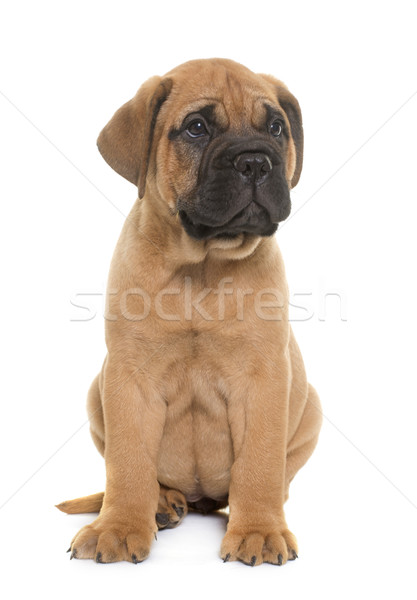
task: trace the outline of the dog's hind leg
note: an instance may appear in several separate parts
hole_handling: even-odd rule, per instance
[[[104,443],[105,436],[103,411],[100,390],[101,372],[93,381],[90,387],[87,398],[87,411],[90,423],[90,431],[94,444],[102,456],[104,456],[105,441]]]

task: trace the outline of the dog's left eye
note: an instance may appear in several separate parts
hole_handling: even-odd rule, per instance
[[[269,129],[270,133],[275,137],[281,136],[280,135],[282,131],[282,126],[279,120],[275,120],[270,124]]]
[[[201,137],[207,134],[207,129],[203,121],[201,120],[195,120],[189,124],[186,130],[189,135],[194,138],[199,137]]]

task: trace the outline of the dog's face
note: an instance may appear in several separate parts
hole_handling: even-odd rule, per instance
[[[191,237],[198,240],[217,238],[232,238],[243,233],[258,236],[271,236],[276,230],[279,222],[288,217],[291,207],[289,190],[297,183],[301,171],[303,141],[301,115],[298,103],[283,84],[269,76],[255,74],[239,64],[227,60],[215,59],[188,62],[173,70],[164,78],[151,78],[139,91],[135,98],[121,108],[99,136],[98,145],[104,157],[115,170],[139,186],[139,196],[145,195],[145,185],[149,187],[152,198],[159,197],[163,199],[173,218],[178,214],[180,224]]]

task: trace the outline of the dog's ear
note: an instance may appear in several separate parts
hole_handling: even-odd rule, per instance
[[[298,183],[301,173],[303,161],[303,152],[304,140],[301,110],[297,99],[290,93],[285,84],[269,75],[262,74],[261,76],[270,83],[272,84],[276,92],[279,103],[286,115],[290,124],[292,138],[294,142],[296,155],[295,168],[291,181],[292,189]]]
[[[97,141],[98,148],[105,161],[119,174],[134,184],[138,186],[140,199],[145,195],[146,179],[152,147],[152,141],[157,118],[160,108],[170,93],[172,86],[172,79],[155,76],[145,82],[134,97],[120,108],[101,132]]]

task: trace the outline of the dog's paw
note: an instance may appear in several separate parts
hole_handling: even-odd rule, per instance
[[[255,528],[249,528],[241,530],[233,528],[227,531],[224,537],[221,548],[221,556],[224,562],[236,560],[239,560],[250,566],[255,566],[266,562],[278,565],[283,565],[289,560],[293,560],[298,557],[297,552],[297,543],[294,535],[287,529],[280,530],[272,528],[268,531],[259,531]]]
[[[120,561],[128,561],[134,563],[142,562],[149,554],[151,545],[155,535],[155,524],[132,524],[109,520],[99,516],[93,523],[82,528],[74,538],[70,547],[71,554],[70,558],[85,559],[92,559],[99,563],[108,563]]]
[[[176,490],[170,490],[161,486],[157,513],[156,514],[156,522],[159,529],[173,528],[180,524],[188,512],[187,502],[185,496],[180,492]]]

